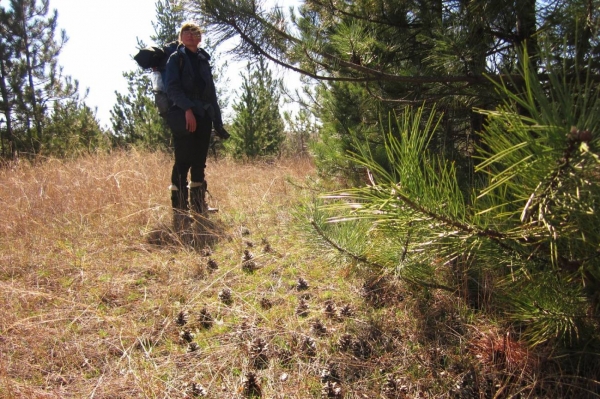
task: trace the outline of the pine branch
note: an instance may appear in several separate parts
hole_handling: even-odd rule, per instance
[[[353,259],[357,261],[380,270],[385,270],[386,267],[375,262],[370,261],[367,257],[358,255],[351,252],[349,250],[342,247],[327,236],[314,220],[311,220],[311,224],[314,228],[319,236],[335,249],[341,253],[349,256]],[[454,288],[444,285],[436,283],[430,283],[420,280],[411,279],[405,276],[398,276],[405,282],[432,289],[439,289],[451,292],[456,292]]]
[[[303,47],[307,51],[302,40],[275,26],[256,12],[236,13],[237,9],[229,9],[230,14],[226,14],[221,8],[213,9],[207,7],[204,12],[214,19],[216,25],[224,25],[234,30],[237,35],[258,54],[285,68],[320,81],[335,81],[358,82],[383,81],[401,83],[423,84],[428,83],[441,83],[448,84],[453,83],[486,84],[492,81],[498,82],[507,81],[518,83],[523,81],[523,77],[519,75],[511,75],[507,74],[462,76],[408,76],[391,74],[356,63],[344,60],[335,55],[325,52],[315,52],[320,56],[334,64],[361,73],[364,77],[333,76],[321,75],[302,68],[297,67],[264,49],[263,45],[246,33],[244,28],[239,25],[237,21],[240,14],[245,16],[258,24],[257,29],[268,31],[289,42]],[[544,74],[538,77],[544,81],[548,79]],[[309,56],[309,60],[316,63],[313,56]],[[600,81],[599,76],[594,77]],[[228,39],[231,34],[227,34]]]
[[[568,141],[567,146],[563,152],[563,156],[558,162],[556,169],[551,174],[548,179],[544,189],[540,195],[536,197],[537,188],[531,195],[526,204],[521,215],[521,221],[527,220],[551,194],[555,190],[559,183],[559,178],[566,170],[570,168],[571,159],[578,144],[589,142],[592,138],[592,133],[586,130],[580,131],[575,127],[572,128],[568,135]],[[540,220],[549,225],[544,217],[542,212]],[[539,188],[542,184],[540,182]]]
[[[476,236],[487,238],[497,243],[501,248],[512,251],[512,248],[501,242],[501,240],[508,239],[512,239],[508,235],[492,229],[485,229],[483,230],[455,220],[443,215],[435,213],[418,204],[403,194],[397,193],[397,198],[414,210],[446,225]]]

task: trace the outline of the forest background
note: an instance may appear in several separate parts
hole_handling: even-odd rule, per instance
[[[419,306],[428,306],[442,295],[455,305],[437,315],[456,338],[470,342],[474,352],[454,347],[447,352],[428,355],[428,368],[438,361],[425,392],[458,397],[598,397],[600,284],[600,235],[597,211],[599,174],[598,135],[599,126],[600,4],[595,0],[515,1],[305,0],[297,9],[265,8],[255,0],[156,2],[155,44],[170,42],[182,21],[192,18],[201,22],[215,45],[236,39],[232,52],[248,62],[230,124],[231,140],[215,143],[215,154],[240,161],[266,160],[270,163],[293,156],[311,157],[320,181],[314,197],[300,208],[311,245],[341,262],[372,274],[363,288],[372,305],[379,307],[390,301],[389,292],[408,290]],[[171,138],[153,104],[148,75],[138,70],[123,73],[129,84],[128,93],[117,95],[110,132],[99,127],[92,112],[78,96],[75,80],[60,77],[56,60],[60,47],[47,1],[11,0],[9,8],[1,8],[0,77],[2,123],[2,153],[8,171],[18,158],[42,161],[100,154],[121,150],[168,151]],[[349,350],[356,363],[382,358],[400,350],[398,342],[377,340],[383,324],[376,329],[337,337],[336,354]],[[283,87],[269,69],[270,63],[300,73],[307,81],[300,93],[286,93],[299,107],[295,116],[279,112]],[[340,397],[344,384],[367,385],[383,376],[337,375],[330,367],[320,395]],[[273,345],[305,353],[294,360],[304,365],[316,356],[309,341],[294,339],[282,345],[273,337]],[[248,344],[249,368],[260,369],[273,356],[260,341]],[[464,332],[484,318],[497,333],[474,340]],[[392,379],[379,387],[378,394],[396,398],[408,394]],[[247,396],[260,394],[254,372],[246,372],[242,392]],[[460,376],[458,388],[449,389],[445,375]],[[419,371],[403,365],[413,379],[419,380]],[[214,70],[217,81],[223,76],[217,57]],[[313,334],[326,334],[313,320]],[[476,359],[488,359],[487,367],[478,368]],[[379,285],[392,279],[403,287]],[[301,293],[296,314],[303,315]],[[385,374],[394,373],[386,362]],[[144,341],[143,349],[156,343]],[[298,292],[306,287],[298,280]]]

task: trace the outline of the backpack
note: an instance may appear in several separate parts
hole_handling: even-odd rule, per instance
[[[177,50],[179,43],[177,40],[160,47],[153,46],[140,49],[133,58],[142,69],[151,69],[153,72],[152,80],[155,106],[156,106],[161,117],[165,117],[172,104],[168,98],[164,86],[166,70],[166,64],[170,55]],[[180,73],[182,66],[182,60],[180,57]]]

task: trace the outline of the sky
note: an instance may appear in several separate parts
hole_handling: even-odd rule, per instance
[[[127,80],[121,75],[127,71],[135,70],[137,65],[131,56],[136,53],[137,37],[150,45],[150,37],[154,32],[151,22],[155,19],[155,0],[50,0],[50,8],[58,10],[58,29],[64,29],[69,39],[59,57],[59,64],[64,68],[63,73],[79,81],[81,93],[90,88],[86,103],[92,109],[97,108],[97,117],[102,126],[110,127],[110,111],[116,99],[115,91],[125,94],[127,90]]]

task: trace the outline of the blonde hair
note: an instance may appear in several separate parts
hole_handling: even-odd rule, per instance
[[[184,31],[191,31],[198,35],[200,40],[202,37],[202,32],[199,26],[196,24],[192,22],[186,22],[181,26],[178,37],[180,42],[181,42],[182,34]]]

